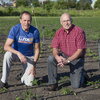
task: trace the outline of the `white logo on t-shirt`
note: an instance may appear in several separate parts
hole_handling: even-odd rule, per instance
[[[20,36],[18,40],[18,42],[23,43],[27,43],[31,44],[33,42],[33,38],[28,38],[21,36]]]

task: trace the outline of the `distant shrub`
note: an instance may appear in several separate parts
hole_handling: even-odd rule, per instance
[[[19,7],[16,8],[8,7],[3,8],[5,7],[0,7],[0,16],[19,16],[19,14],[23,11],[29,11],[32,15],[39,16],[59,16],[63,13],[65,12],[69,13],[73,16],[100,16],[100,10],[95,9],[93,10],[77,10],[70,8],[72,9],[59,9],[59,10],[54,8],[50,9],[49,13],[47,9],[43,9],[42,7],[25,7],[21,6]]]
[[[3,16],[3,11],[0,11],[0,16]]]
[[[11,16],[19,16],[20,14],[21,13],[17,11],[13,11],[12,13],[11,11]]]

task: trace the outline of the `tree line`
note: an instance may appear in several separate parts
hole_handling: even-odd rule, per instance
[[[92,1],[93,0],[78,0],[80,1],[74,0],[56,0],[56,3],[55,1],[47,0],[43,2],[41,2],[38,0],[16,0],[16,7],[23,6],[25,7],[28,6],[41,7],[49,11],[51,10],[49,9],[72,9],[81,10],[85,10],[94,9],[91,7]],[[94,6],[95,9],[100,9],[100,0],[97,0]]]
[[[12,2],[16,1],[16,6],[14,7],[9,6],[5,7],[0,7],[0,16],[19,16],[22,11],[26,10],[30,12],[31,13],[33,14],[31,15],[40,16],[58,16],[65,12],[66,11],[70,13],[71,15],[76,16],[100,16],[100,0],[97,0],[94,6],[94,8],[91,7],[91,5],[92,1],[90,0],[79,0],[81,1],[75,0],[57,0],[55,1],[47,0],[43,2],[41,2],[38,0],[11,0],[9,1],[14,1]],[[2,1],[3,3],[3,0]],[[93,9],[95,10],[92,10]]]

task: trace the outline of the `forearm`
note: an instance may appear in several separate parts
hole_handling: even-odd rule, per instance
[[[36,63],[39,57],[40,51],[40,50],[41,49],[36,49],[35,52],[34,56],[34,60]]]
[[[56,59],[59,55],[58,56],[59,53],[57,48],[53,48],[53,55]]]
[[[8,38],[5,43],[4,48],[5,51],[8,51],[13,53],[17,55],[18,55],[19,52],[16,50],[12,48],[12,45],[14,41],[13,39]]]
[[[37,61],[39,57],[39,53],[35,53],[34,58],[34,62],[38,62]]]
[[[19,51],[18,51],[14,49],[10,46],[5,45],[4,48],[5,51],[8,51],[13,53],[17,55],[18,55]]]
[[[72,61],[78,58],[82,55],[83,51],[82,49],[78,49],[73,55],[67,58],[67,60]]]

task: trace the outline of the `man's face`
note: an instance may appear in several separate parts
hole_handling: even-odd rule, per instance
[[[28,31],[31,23],[31,19],[29,15],[27,14],[23,14],[21,20],[20,18],[20,22],[22,26],[23,30]]]
[[[61,18],[60,23],[61,21],[61,24],[65,30],[68,30],[72,25],[72,21],[70,16],[68,15],[63,15]]]

